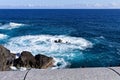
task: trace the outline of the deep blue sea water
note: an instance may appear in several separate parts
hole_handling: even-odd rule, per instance
[[[1,11],[0,9],[0,44],[5,46],[6,47],[14,53],[20,53],[23,51],[28,51],[32,52],[33,55],[38,54],[43,54],[54,57],[55,61],[56,61],[55,65],[59,68],[63,68],[67,67],[71,68],[88,67],[98,67],[115,66],[119,66],[120,64],[120,11],[119,9],[115,10],[109,9],[110,10],[105,9],[101,10],[102,9],[88,9],[68,10],[64,9],[58,10],[55,9],[51,10],[47,10],[41,9],[43,10],[35,9],[37,10],[31,9],[19,10],[13,9],[15,10],[7,10],[2,9]],[[63,41],[60,43],[56,43],[53,41],[61,39]]]

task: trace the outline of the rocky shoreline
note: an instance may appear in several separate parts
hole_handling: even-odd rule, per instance
[[[1,44],[0,47],[0,71],[8,71],[12,70],[11,66],[16,67],[14,68],[18,69],[22,67],[24,67],[28,69],[33,68],[41,69],[45,69],[53,66],[54,61],[52,57],[49,57],[45,55],[39,54],[38,54],[34,56],[33,56],[31,52],[25,51],[22,52],[18,57],[19,58],[16,58],[17,54],[11,53],[10,50],[9,50],[3,46]]]

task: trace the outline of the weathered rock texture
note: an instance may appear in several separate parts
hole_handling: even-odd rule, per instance
[[[44,55],[39,54],[34,57],[31,53],[27,51],[24,51],[22,52],[20,57],[14,61],[14,66],[19,67],[17,68],[21,67],[34,68],[44,69],[49,67],[53,66],[53,58],[49,57],[48,57]]]
[[[33,68],[35,68],[36,61],[34,57],[31,53],[32,52],[24,51],[20,54],[22,55],[17,59],[15,59],[14,64],[14,66],[19,67]]]
[[[44,55],[39,54],[35,56],[36,62],[36,68],[40,68],[44,69],[50,67],[54,66],[53,65],[53,58],[52,57],[48,57]]]
[[[0,45],[0,71],[3,71],[10,70],[10,66],[12,65],[18,68],[22,67],[31,68],[46,69],[44,68],[52,67],[53,66],[53,62],[54,62],[52,57],[48,57],[44,55],[39,54],[35,56],[33,56],[31,52],[25,51],[22,52],[19,58],[15,59],[15,56],[17,55],[10,53],[10,50],[9,50],[4,47]]]
[[[15,58],[15,55],[10,53],[10,50],[9,50],[4,47],[0,45],[0,71],[10,70],[10,66],[12,65]]]

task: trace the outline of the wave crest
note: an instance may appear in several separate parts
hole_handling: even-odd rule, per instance
[[[25,25],[25,24],[18,23],[10,22],[11,23],[4,24],[2,25],[1,23],[0,29],[9,29],[10,30],[11,29],[18,28]]]
[[[17,27],[25,25],[23,24],[11,22],[8,24],[12,27]]]
[[[0,34],[0,39],[4,39],[8,37],[8,36],[4,34]]]

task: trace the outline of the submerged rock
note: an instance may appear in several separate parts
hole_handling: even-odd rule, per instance
[[[60,39],[56,40],[53,41],[56,43],[62,43],[62,40]]]
[[[15,55],[10,53],[10,50],[7,49],[1,45],[0,46],[0,71],[3,71],[10,70],[10,66],[13,64],[15,57]]]

